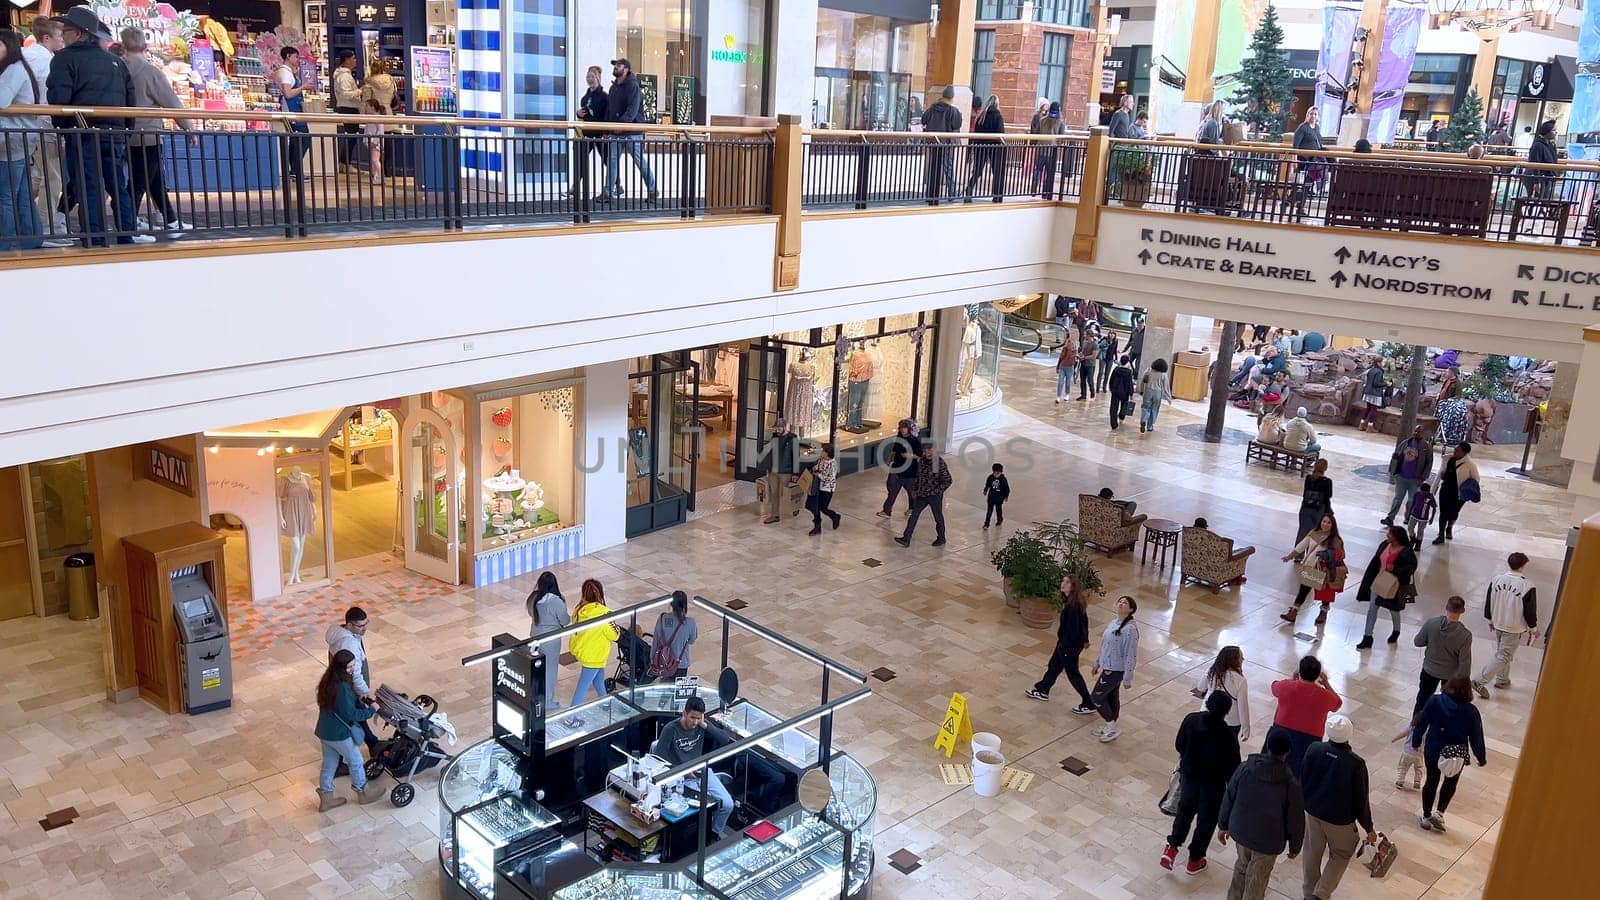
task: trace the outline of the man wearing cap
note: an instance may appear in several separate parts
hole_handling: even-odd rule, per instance
[[[949,139],[936,139],[927,152],[926,167],[926,194],[929,205],[937,205],[940,195],[940,176],[942,172],[944,194],[954,199],[956,191],[953,160],[953,149],[948,146]],[[931,133],[958,133],[961,129],[962,115],[953,103],[956,93],[955,86],[946,86],[943,90],[939,101],[931,105],[922,115],[923,131]]]
[[[153,235],[131,235],[136,223],[128,178],[128,154],[126,132],[133,124],[126,118],[87,118],[88,129],[78,129],[75,116],[55,116],[56,127],[75,130],[65,135],[65,161],[79,210],[80,222],[90,246],[106,244],[104,215],[99,197],[103,193],[111,195],[116,231],[125,233],[117,237],[117,244],[154,242]],[[52,58],[47,83],[47,103],[58,106],[130,107],[137,106],[133,82],[125,63],[102,47],[113,38],[88,6],[78,6],[53,19],[61,24],[66,46]]]
[[[1354,727],[1346,716],[1335,714],[1327,719],[1326,740],[1314,743],[1307,749],[1303,759],[1303,792],[1306,820],[1303,864],[1303,898],[1325,900],[1332,896],[1358,846],[1359,836],[1354,826],[1359,823],[1369,843],[1376,841],[1368,795],[1368,771],[1365,761],[1349,746]],[[1328,858],[1324,866],[1324,850]]]
[[[648,194],[648,202],[654,203],[659,196],[653,171],[643,154],[643,137],[640,131],[614,131],[607,135],[607,168],[604,188],[594,201],[607,204],[619,196],[618,186],[619,168],[622,153],[626,152],[633,160],[644,179]],[[606,121],[614,123],[638,123],[644,121],[639,83],[627,58],[612,59],[614,81],[607,98]]]

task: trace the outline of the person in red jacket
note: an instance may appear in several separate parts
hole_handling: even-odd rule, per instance
[[[1342,708],[1342,699],[1332,688],[1319,660],[1308,654],[1300,660],[1297,677],[1273,682],[1271,689],[1278,702],[1273,725],[1268,734],[1269,739],[1274,732],[1284,733],[1291,740],[1291,749],[1287,762],[1296,779],[1303,778],[1303,758],[1306,748],[1323,737],[1328,715]]]

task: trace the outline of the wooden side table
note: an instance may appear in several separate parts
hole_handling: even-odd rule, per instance
[[[1141,564],[1147,563],[1147,554],[1152,546],[1157,548],[1159,568],[1164,570],[1167,565],[1167,551],[1170,547],[1173,551],[1173,566],[1177,564],[1177,546],[1182,527],[1178,522],[1159,518],[1147,518],[1144,523],[1144,537],[1141,552]]]

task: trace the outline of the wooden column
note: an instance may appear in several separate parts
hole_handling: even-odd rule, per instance
[[[1597,658],[1594,636],[1600,633],[1600,519],[1600,515],[1584,522],[1559,603],[1560,626],[1546,650],[1542,670],[1510,790],[1483,896],[1488,900],[1528,897],[1530,891],[1549,898],[1594,896],[1594,875],[1578,862],[1591,852],[1591,829],[1596,791],[1593,758],[1585,750],[1600,742],[1600,707],[1593,702],[1592,682]],[[1507,765],[1507,758],[1490,753],[1489,765]]]
[[[1480,41],[1475,59],[1470,83],[1484,101],[1484,113],[1488,114],[1490,99],[1498,56],[1500,33],[1497,29],[1479,33]],[[1487,126],[1487,130],[1493,131],[1492,123]]]
[[[774,162],[772,177],[772,210],[779,218],[775,248],[774,291],[794,290],[797,286],[801,237],[803,174],[803,135],[798,115],[780,115],[775,135]]]
[[[1367,29],[1368,35],[1361,59],[1363,66],[1360,72],[1356,114],[1366,119],[1370,117],[1374,98],[1374,88],[1378,64],[1381,58],[1382,38],[1387,16],[1387,0],[1364,0],[1358,27]],[[1360,137],[1366,137],[1366,124],[1362,125]]]
[[[931,59],[927,82],[930,103],[937,100],[942,89],[946,85],[970,88],[976,11],[978,0],[942,0],[932,45]]]
[[[1186,73],[1184,99],[1185,103],[1206,103],[1214,99],[1214,71],[1216,63],[1216,47],[1220,22],[1221,0],[1196,0],[1190,55]]]
[[[1072,262],[1092,263],[1095,259],[1099,217],[1105,201],[1104,190],[1111,148],[1108,127],[1095,125],[1090,130],[1080,188],[1071,254]]]
[[[1092,54],[1090,59],[1088,95],[1085,110],[1085,126],[1091,126],[1099,122],[1100,110],[1099,98],[1100,94],[1101,75],[1110,38],[1106,34],[1108,8],[1106,2],[1099,2],[1094,5],[1093,14]]]

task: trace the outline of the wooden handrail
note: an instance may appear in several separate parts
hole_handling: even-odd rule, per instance
[[[1004,134],[961,132],[913,132],[831,129],[804,129],[803,134],[807,137],[818,137],[922,139],[938,138],[942,139],[967,138],[1023,143],[1032,142],[1052,142],[1065,139],[1087,140],[1088,132],[1068,132],[1060,135]]]
[[[586,133],[646,131],[673,134],[704,134],[772,137],[774,129],[744,126],[660,125],[648,123],[593,123],[581,121],[562,121],[499,119],[419,115],[414,116],[344,115],[332,113],[293,113],[285,112],[127,107],[95,107],[16,104],[5,109],[7,116],[45,116],[99,119],[106,118],[174,119],[232,121],[257,121],[273,123],[295,122],[337,124],[431,125],[445,127],[549,131],[581,130]]]

